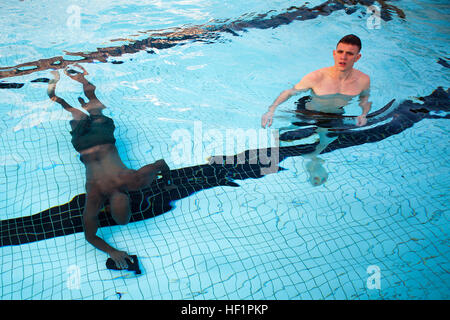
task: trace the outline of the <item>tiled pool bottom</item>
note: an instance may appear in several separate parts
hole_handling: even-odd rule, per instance
[[[424,120],[408,130],[377,143],[337,150],[322,156],[329,173],[328,181],[324,186],[312,187],[307,181],[302,157],[290,157],[281,164],[287,170],[258,179],[239,181],[240,187],[218,187],[202,191],[174,203],[174,209],[155,218],[120,226],[101,228],[99,234],[108,242],[139,256],[143,274],[137,277],[130,272],[109,271],[105,268],[106,255],[86,243],[81,233],[23,245],[0,248],[2,258],[0,295],[2,299],[380,299],[449,299],[449,282],[448,215],[446,210],[448,183],[447,145],[448,129],[445,122]],[[380,269],[380,288],[369,289],[367,280],[372,276],[366,271],[370,265]]]

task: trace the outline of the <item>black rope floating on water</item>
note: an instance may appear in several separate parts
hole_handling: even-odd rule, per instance
[[[289,157],[299,156],[313,152],[317,144],[307,144],[274,149],[248,150],[240,154],[232,156],[234,162],[243,161],[238,164],[207,164],[171,170],[171,176],[176,188],[169,191],[161,189],[156,182],[149,188],[130,193],[132,214],[130,222],[139,221],[155,217],[171,210],[171,202],[188,197],[194,193],[203,190],[221,186],[239,187],[236,180],[255,179],[265,176],[260,172],[270,166],[275,166],[273,173],[285,170],[276,163],[267,164],[259,159],[258,155],[264,154],[270,157],[273,152],[278,152],[280,162]],[[405,100],[387,114],[380,114],[377,120],[381,125],[356,131],[348,130],[334,132],[337,138],[322,153],[331,152],[335,150],[380,141],[394,135],[398,134],[424,119],[450,119],[450,101],[449,91],[439,87],[428,96],[417,98],[423,103],[417,103],[410,100]],[[48,209],[30,216],[0,221],[0,246],[17,245],[83,232],[82,221],[82,213],[84,209],[85,194],[79,194],[68,203]],[[104,209],[99,215],[99,227],[111,226],[116,224],[110,215]]]

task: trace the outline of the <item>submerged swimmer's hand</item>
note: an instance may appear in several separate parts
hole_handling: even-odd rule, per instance
[[[269,128],[272,124],[273,120],[273,116],[274,112],[270,111],[267,111],[262,117],[261,124],[262,128],[265,128],[266,126],[266,124]]]
[[[128,266],[128,264],[126,260],[124,259],[129,259],[133,264],[133,259],[124,251],[115,250],[115,251],[110,252],[109,254],[111,258],[116,264],[117,267],[121,269],[126,269]]]
[[[365,115],[361,115],[356,118],[356,125],[359,126],[363,126],[367,124],[367,119]]]

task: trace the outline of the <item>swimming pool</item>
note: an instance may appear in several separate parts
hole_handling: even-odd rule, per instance
[[[416,99],[431,96],[438,87],[449,88],[448,21],[449,6],[437,1],[400,1],[372,2],[381,10],[381,18],[367,10],[368,0],[352,6],[349,1],[245,1],[115,1],[80,1],[75,5],[18,1],[2,5],[0,61],[0,133],[1,166],[0,185],[1,231],[0,298],[5,299],[449,299],[448,203],[449,199],[448,99]],[[351,32],[359,35],[363,42],[362,57],[355,67],[371,76],[373,110],[378,110],[394,98],[396,110],[428,110],[423,117],[397,115],[401,122],[393,128],[384,125],[390,118],[372,126],[373,131],[345,136],[321,155],[329,180],[314,188],[307,180],[305,152],[295,142],[280,148],[282,170],[260,175],[261,165],[214,167],[206,165],[208,155],[236,155],[255,148],[263,148],[269,131],[260,129],[260,117],[281,91],[294,85],[307,73],[333,63],[331,53],[340,37]],[[76,225],[85,183],[84,168],[70,142],[70,115],[47,98],[49,67],[58,67],[78,61],[89,71],[88,79],[97,87],[96,94],[107,107],[105,114],[115,119],[118,150],[126,165],[136,169],[163,157],[181,180],[180,188],[169,196],[149,191],[136,195],[139,218],[125,226],[103,226],[98,234],[117,247],[139,256],[143,273],[109,271],[105,266],[106,255],[89,245]],[[82,92],[82,87],[62,73],[56,92],[74,106]],[[289,128],[294,120],[294,98],[279,107],[273,129]],[[242,134],[240,130],[256,133],[256,141],[231,145],[227,142],[226,132]],[[352,104],[345,112],[355,115],[359,110]]]

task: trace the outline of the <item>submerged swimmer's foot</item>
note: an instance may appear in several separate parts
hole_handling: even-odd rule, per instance
[[[85,100],[81,97],[78,97],[78,100],[84,109],[85,108],[87,107],[85,106],[86,104]]]
[[[89,74],[85,68],[79,64],[77,63],[75,63],[74,66],[75,66],[82,70],[83,71],[82,73],[83,75],[87,75]]]
[[[68,66],[64,68],[64,73],[69,77],[76,81],[81,82],[83,81],[84,77],[84,76],[88,74],[86,70],[84,68],[77,64],[73,65],[79,67],[82,71],[83,72],[78,71],[73,68],[73,66]]]
[[[79,74],[81,73],[71,68],[71,66],[68,66],[64,68],[64,72],[67,76],[72,77],[74,75]]]

